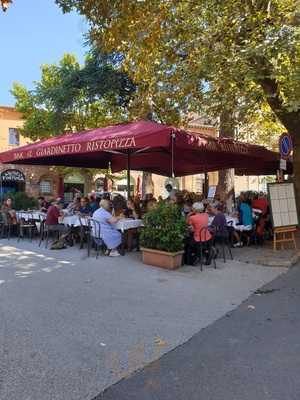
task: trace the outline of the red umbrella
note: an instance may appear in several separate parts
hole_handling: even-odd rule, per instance
[[[248,144],[228,139],[215,138],[201,134],[191,133],[173,127],[160,124],[150,121],[139,121],[130,123],[94,129],[82,132],[65,134],[47,139],[0,154],[0,159],[4,163],[39,165],[61,165],[77,167],[98,168],[108,168],[111,164],[112,171],[115,172],[127,169],[128,188],[130,185],[130,169],[146,171],[168,176],[181,176],[230,168],[239,168],[246,173],[248,169],[256,175],[265,171],[270,174],[270,165],[275,173],[278,168],[279,158],[277,154],[268,150],[261,146]]]

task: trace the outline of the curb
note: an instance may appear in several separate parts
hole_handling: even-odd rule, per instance
[[[289,268],[296,264],[300,259],[300,252],[299,252],[295,254],[289,259],[287,260],[283,260],[277,259],[279,260],[273,260],[259,259],[258,258],[257,263],[264,266],[277,267],[284,267]]]

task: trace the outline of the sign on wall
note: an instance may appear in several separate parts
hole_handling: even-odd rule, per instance
[[[2,182],[25,182],[25,177],[23,173],[21,171],[13,169],[9,169],[11,170],[7,170],[1,173],[1,178]]]
[[[295,192],[293,183],[269,183],[268,186],[268,190],[273,226],[275,228],[294,226],[297,226],[299,222],[298,217],[296,205]]]

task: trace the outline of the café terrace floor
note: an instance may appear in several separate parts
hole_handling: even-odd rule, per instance
[[[100,257],[97,261],[94,257],[86,258],[86,251],[75,248],[53,251],[38,246],[36,242],[9,240],[0,240],[0,400],[28,399],[33,400],[90,400],[105,388],[186,341],[199,331],[232,310],[245,300],[245,313],[256,311],[246,300],[253,291],[285,272],[288,268],[268,267],[239,261],[217,262],[217,270],[207,266],[202,273],[198,267],[184,267],[176,272],[143,265],[140,253],[134,253],[118,258]],[[233,250],[235,256],[248,249]]]

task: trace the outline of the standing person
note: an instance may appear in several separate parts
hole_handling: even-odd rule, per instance
[[[100,208],[93,213],[93,218],[100,223],[100,227],[101,237],[103,240],[109,251],[109,256],[113,257],[120,256],[118,249],[122,242],[122,238],[121,234],[117,229],[114,224],[120,220],[124,216],[112,216],[111,212],[110,203],[108,200],[103,199],[100,203]]]

